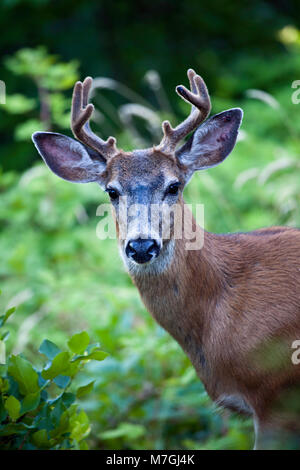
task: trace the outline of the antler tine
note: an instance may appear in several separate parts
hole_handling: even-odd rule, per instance
[[[92,85],[92,77],[87,77],[82,84],[79,80],[74,87],[72,100],[71,119],[71,128],[75,137],[84,144],[101,153],[101,154],[106,160],[118,152],[116,145],[116,139],[113,137],[109,137],[106,142],[91,131],[89,120],[94,110],[93,104],[88,104],[89,93]]]
[[[182,85],[177,86],[176,89],[177,94],[187,102],[192,105],[191,113],[183,122],[173,129],[169,121],[164,121],[162,125],[164,136],[158,148],[162,151],[167,152],[173,152],[178,142],[198,126],[202,122],[206,119],[210,112],[211,106],[210,100],[207,88],[202,78],[193,71],[195,70],[189,69],[187,73],[189,79],[191,91]]]

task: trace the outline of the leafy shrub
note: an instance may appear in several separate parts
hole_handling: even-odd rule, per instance
[[[7,96],[4,108],[7,112],[18,115],[23,115],[23,122],[17,125],[15,129],[15,140],[28,140],[33,132],[38,128],[42,130],[50,131],[53,125],[59,128],[67,128],[69,125],[69,107],[70,103],[61,92],[73,86],[78,76],[77,69],[79,64],[75,61],[67,63],[59,62],[57,57],[48,53],[45,47],[39,47],[35,49],[26,48],[18,50],[14,56],[8,57],[5,61],[6,66],[13,74],[23,77],[27,77],[36,85],[39,101],[33,98],[29,98],[21,94],[13,94]],[[28,119],[24,121],[24,115],[28,114]],[[40,111],[38,116],[36,111]],[[34,115],[31,111],[35,111]]]
[[[49,53],[45,47],[40,46],[35,48],[26,48],[18,50],[15,54],[4,59],[5,68],[9,74],[6,90],[7,94],[5,102],[0,107],[4,112],[1,117],[0,128],[2,149],[6,155],[14,155],[13,162],[5,158],[5,168],[23,168],[28,166],[32,160],[31,134],[37,130],[43,130],[47,131],[69,129],[71,97],[66,95],[66,91],[72,88],[78,77],[78,62],[74,60],[67,62],[60,61],[58,56]],[[7,139],[7,128],[11,128],[10,139]],[[13,90],[12,85],[15,81],[19,84]]]
[[[74,387],[74,380],[85,364],[91,360],[101,361],[108,355],[101,351],[98,344],[90,344],[89,336],[85,331],[72,336],[68,342],[68,349],[61,351],[52,341],[44,340],[38,351],[45,360],[41,368],[37,368],[21,354],[16,355],[10,354],[5,362],[5,349],[3,345],[8,333],[1,334],[0,349],[2,365],[0,367],[0,449],[87,449],[88,446],[85,439],[90,431],[90,423],[87,415],[75,401],[90,392],[94,384],[94,380],[81,387]],[[14,308],[10,308],[5,314],[0,317],[0,330],[4,326],[10,315],[14,312]]]

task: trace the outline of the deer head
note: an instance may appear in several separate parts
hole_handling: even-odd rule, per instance
[[[33,142],[45,162],[54,173],[65,180],[76,183],[97,182],[109,194],[116,219],[117,228],[122,256],[129,269],[144,269],[150,264],[154,265],[158,259],[163,262],[170,253],[170,239],[164,239],[160,229],[149,230],[148,218],[151,206],[171,206],[182,202],[182,191],[194,172],[216,166],[226,158],[234,147],[242,117],[242,110],[238,108],[227,110],[208,119],[211,107],[208,91],[202,78],[191,69],[187,72],[190,84],[190,90],[181,85],[176,87],[177,94],[192,106],[190,115],[174,129],[168,121],[162,123],[163,137],[159,145],[152,148],[125,152],[117,148],[115,138],[109,137],[105,142],[91,131],[89,121],[94,109],[93,105],[87,102],[93,79],[89,77],[82,83],[77,81],[73,93],[71,117],[71,127],[76,140],[58,133],[38,132],[33,134]],[[120,206],[125,197],[127,207],[137,206],[147,210],[137,210],[133,223],[127,225],[126,233],[120,236]],[[193,131],[193,135],[178,149],[178,143]],[[161,216],[156,227],[161,227]]]

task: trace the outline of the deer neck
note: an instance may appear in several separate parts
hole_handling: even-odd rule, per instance
[[[176,339],[192,361],[198,372],[203,369],[204,355],[202,351],[215,310],[216,305],[222,293],[222,278],[216,258],[218,249],[218,243],[216,235],[206,232],[197,225],[191,214],[193,233],[204,237],[204,242],[202,248],[197,250],[189,250],[185,248],[191,241],[191,234],[182,233],[182,237],[168,241],[165,247],[166,253],[161,253],[166,259],[161,261],[163,269],[155,269],[143,271],[139,270],[130,273],[134,283],[138,289],[146,307],[158,323]]]

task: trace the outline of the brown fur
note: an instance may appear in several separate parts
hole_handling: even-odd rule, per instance
[[[150,204],[173,207],[178,201],[183,209],[182,189],[195,171],[217,165],[229,155],[235,144],[243,112],[237,107],[212,116],[202,126],[197,127],[209,115],[210,101],[204,81],[192,70],[188,70],[191,92],[182,86],[177,87],[178,94],[193,105],[189,118],[173,129],[168,121],[163,122],[164,137],[158,147],[126,153],[117,149],[114,137],[105,141],[94,135],[86,124],[92,114],[92,106],[88,104],[88,96],[92,83],[90,78],[75,84],[72,105],[72,127],[74,134],[86,147],[61,134],[38,132],[33,135],[33,141],[45,162],[57,175],[69,181],[82,183],[96,181],[111,194],[115,214],[121,254],[146,306],[153,316],[178,342],[189,357],[212,399],[225,406],[254,416],[264,438],[279,432],[281,437],[290,434],[300,443],[300,367],[292,364],[292,343],[300,338],[300,269],[299,265],[300,245],[300,231],[291,228],[275,227],[244,233],[221,235],[205,232],[193,222],[192,230],[204,236],[204,247],[195,251],[188,251],[185,244],[191,240],[187,233],[177,240],[175,233],[180,221],[174,216],[171,222],[171,241],[157,229],[147,233],[148,216],[139,211],[137,218],[124,235],[119,231],[118,218],[119,196],[125,196],[130,206],[142,205],[149,208]],[[150,238],[156,249],[146,261],[135,263],[126,251],[132,241]],[[176,144],[195,128],[195,132],[181,148],[176,149]],[[163,226],[163,214],[156,217],[159,228]],[[180,191],[173,194],[174,184]]]
[[[262,428],[273,429],[278,426],[282,429],[296,428],[297,436],[300,431],[300,410],[293,410],[293,404],[285,400],[286,390],[294,388],[300,397],[300,366],[293,365],[291,361],[292,350],[291,345],[293,341],[300,338],[300,269],[299,265],[300,249],[300,230],[282,227],[273,227],[246,233],[220,235],[204,232],[204,247],[198,251],[188,251],[184,249],[185,238],[176,240],[173,261],[167,270],[156,276],[132,276],[134,281],[148,310],[162,327],[166,329],[179,343],[189,357],[211,398],[217,401],[223,396],[238,395],[257,418]]]

